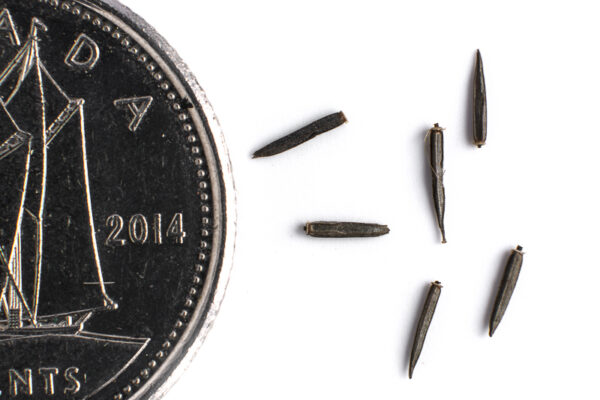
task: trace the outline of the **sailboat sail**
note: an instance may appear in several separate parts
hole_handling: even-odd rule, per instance
[[[96,241],[87,167],[84,100],[70,98],[52,76],[40,58],[40,42],[36,28],[42,25],[35,19],[30,36],[0,75],[0,196],[0,305],[9,327],[40,327],[40,320],[48,316],[65,315],[116,307],[106,292]]]

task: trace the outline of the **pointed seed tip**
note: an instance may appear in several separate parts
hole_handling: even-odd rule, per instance
[[[496,324],[492,321],[493,322],[490,322],[489,332],[489,336],[490,338],[493,337],[494,333],[498,326],[498,324]]]

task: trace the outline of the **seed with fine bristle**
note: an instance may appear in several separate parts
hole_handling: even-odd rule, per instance
[[[490,319],[489,332],[489,336],[492,337],[501,321],[504,315],[516,285],[519,276],[523,261],[523,249],[521,246],[517,246],[515,250],[512,251],[506,265],[503,277],[500,284],[492,313]]]
[[[300,145],[314,138],[319,135],[329,131],[342,125],[348,121],[342,111],[327,116],[312,123],[262,148],[254,153],[253,158],[258,158],[276,155]]]
[[[387,226],[377,224],[342,222],[308,222],[304,228],[307,235],[320,238],[341,238],[364,237],[376,237],[388,234],[390,230]]]
[[[433,198],[438,226],[442,236],[442,243],[446,243],[446,238],[444,222],[445,210],[445,190],[443,181],[444,171],[444,142],[443,129],[436,123],[434,127],[428,131],[427,136],[429,147],[429,160],[432,176],[432,180]]]
[[[473,87],[473,136],[475,145],[480,148],[486,144],[487,136],[487,104],[485,79],[481,54],[479,50],[477,50],[476,59],[476,64]]]
[[[423,309],[418,322],[413,343],[410,360],[409,369],[409,378],[412,379],[413,373],[418,360],[422,351],[425,339],[435,311],[441,292],[442,286],[440,282],[436,281],[431,284]]]

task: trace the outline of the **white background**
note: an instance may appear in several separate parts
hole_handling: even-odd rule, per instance
[[[230,150],[237,187],[239,217],[236,258],[228,291],[216,324],[197,358],[166,399],[407,399],[596,398],[600,351],[598,340],[598,182],[600,55],[597,2],[487,1],[253,1],[123,0],[168,39],[195,73],[218,114]],[[430,180],[425,158],[424,135],[435,121],[446,128],[447,245],[441,245],[429,194]],[[251,160],[253,151],[311,121],[343,109],[350,123],[285,154],[268,159]],[[520,279],[505,318],[493,339],[486,336],[490,307],[507,254],[519,243],[527,251]],[[359,240],[324,240],[305,237],[300,230],[304,221],[321,219],[387,223],[392,231],[387,237]],[[488,145],[478,150],[471,143],[470,85],[476,48],[482,51],[487,82],[489,117]],[[413,381],[407,378],[408,357],[414,326],[430,281],[442,280],[444,289]]]

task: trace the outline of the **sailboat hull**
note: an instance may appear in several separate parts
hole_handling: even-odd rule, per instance
[[[54,333],[31,336],[15,336],[5,339],[0,333],[0,359],[10,360],[10,367],[13,372],[13,383],[15,373],[24,376],[31,370],[32,387],[37,398],[68,398],[85,399],[92,396],[118,377],[141,355],[148,344],[150,339],[142,339],[81,332],[75,335]],[[47,393],[43,374],[38,373],[40,369],[53,372],[53,395]],[[3,372],[0,376],[0,388],[11,388],[11,375]],[[20,386],[19,395],[11,398],[34,398],[23,392]],[[17,358],[14,354],[27,354],[27,357]]]
[[[8,328],[4,330],[0,330],[0,338],[31,336],[42,336],[50,334],[77,334],[83,330],[85,322],[92,316],[93,311],[77,313],[56,316],[41,317],[37,322],[37,326],[24,327],[18,328]]]

